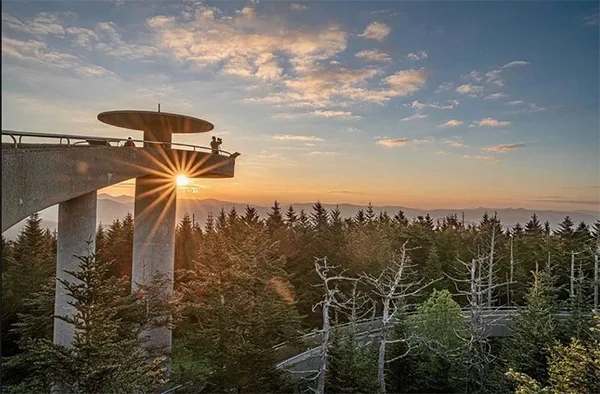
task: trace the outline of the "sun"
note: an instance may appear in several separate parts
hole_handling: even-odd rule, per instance
[[[176,183],[178,187],[187,186],[189,183],[189,178],[183,174],[178,174],[176,177]]]

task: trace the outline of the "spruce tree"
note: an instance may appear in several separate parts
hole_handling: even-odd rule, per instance
[[[350,331],[334,330],[328,352],[328,363],[325,387],[325,393],[375,393],[379,392],[379,384],[376,378],[377,373],[376,362],[376,354],[375,349],[371,346],[359,346],[356,341],[355,335]]]
[[[557,334],[557,325],[555,319],[556,306],[555,302],[556,296],[553,281],[549,267],[545,267],[545,269],[534,274],[534,281],[526,298],[526,307],[520,310],[513,320],[511,334],[506,347],[508,367],[520,372],[525,373],[543,384],[548,383],[547,364],[548,357]]]
[[[198,252],[198,247],[194,233],[193,225],[190,216],[186,212],[176,229],[175,242],[175,269],[183,269],[190,270],[194,268],[193,260],[196,256]]]
[[[18,337],[12,329],[17,321],[18,314],[26,312],[24,302],[30,294],[39,290],[46,282],[49,277],[54,277],[56,268],[56,256],[48,245],[44,230],[41,227],[41,220],[37,213],[27,219],[25,227],[20,233],[14,245],[11,258],[3,259],[2,288],[2,324],[1,347],[3,356],[10,356],[19,352]]]
[[[155,325],[155,317],[164,314],[165,310],[157,310],[152,307],[162,302],[146,302],[144,295],[157,299],[158,295],[150,285],[146,287],[143,294],[129,294],[130,283],[124,279],[112,276],[110,264],[96,260],[94,255],[79,257],[79,271],[67,272],[73,279],[60,281],[65,287],[76,309],[74,316],[60,316],[56,317],[74,325],[76,331],[71,347],[56,345],[43,334],[32,332],[35,321],[28,317],[19,328],[24,336],[29,336],[23,357],[32,363],[33,374],[20,383],[21,387],[45,386],[47,390],[52,386],[57,386],[68,392],[79,393],[110,393],[149,392],[167,384],[162,356],[150,356],[140,341],[140,332]],[[47,296],[40,295],[39,299],[48,300]],[[48,319],[47,315],[38,319]]]

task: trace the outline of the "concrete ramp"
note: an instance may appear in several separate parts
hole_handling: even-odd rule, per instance
[[[86,145],[19,144],[18,146],[2,143],[2,232],[34,213],[46,208],[126,180],[152,174],[160,174],[164,176],[174,176],[178,173],[184,173],[191,178],[230,178],[234,176],[235,156],[218,155],[199,151],[156,148],[140,148]]]

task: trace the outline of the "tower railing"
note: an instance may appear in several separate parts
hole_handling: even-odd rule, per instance
[[[170,142],[162,142],[134,139],[111,137],[105,137],[78,135],[50,133],[31,132],[25,131],[1,130],[1,135],[11,138],[13,147],[19,149],[24,137],[30,138],[57,139],[59,144],[67,147],[80,146],[106,146],[123,147],[124,142],[131,141],[136,143],[160,146],[165,149],[171,149],[172,147],[185,148],[181,150],[202,151],[207,151],[212,152],[212,148],[208,147],[182,143]],[[229,156],[233,155],[229,152],[219,149],[219,154],[223,154]]]

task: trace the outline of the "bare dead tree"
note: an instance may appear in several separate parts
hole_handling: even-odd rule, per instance
[[[378,378],[382,392],[386,393],[385,376],[385,367],[386,363],[392,362],[407,355],[411,349],[410,342],[407,338],[401,338],[393,340],[389,340],[390,329],[395,319],[405,311],[407,302],[407,298],[417,295],[426,287],[432,283],[422,285],[423,279],[415,280],[416,273],[407,252],[410,250],[406,248],[407,241],[402,246],[399,253],[393,252],[390,261],[384,270],[377,277],[370,275],[364,274],[360,277],[371,285],[373,294],[381,301],[382,309],[381,329],[379,337],[378,366]],[[407,351],[403,354],[391,360],[386,360],[386,345],[398,342],[405,342],[409,345]]]
[[[316,377],[317,383],[316,394],[324,394],[325,390],[325,383],[327,370],[329,341],[332,328],[331,323],[331,309],[335,307],[348,309],[348,300],[342,300],[339,295],[338,285],[340,281],[355,281],[358,279],[343,276],[344,271],[338,274],[331,274],[331,272],[340,267],[328,265],[327,257],[315,260],[315,270],[322,282],[319,286],[324,288],[324,296],[323,300],[313,306],[313,313],[319,305],[322,309],[322,320],[323,324],[322,328],[323,338],[321,346],[321,362]]]
[[[376,302],[366,294],[358,289],[359,280],[352,280],[352,289],[348,296],[341,292],[339,294],[339,301],[336,310],[343,314],[347,317],[350,327],[353,333],[356,333],[356,324],[361,321],[367,320],[371,321],[375,319],[376,309]]]
[[[458,260],[459,266],[463,271],[459,273],[460,277],[455,277],[445,274],[454,284],[458,295],[464,296],[468,302],[467,321],[467,328],[463,338],[463,359],[466,369],[466,392],[478,392],[484,387],[485,383],[484,379],[496,357],[492,354],[492,350],[487,337],[489,326],[495,323],[500,317],[489,319],[497,314],[498,308],[493,309],[488,307],[491,303],[490,294],[493,294],[495,289],[507,283],[490,284],[489,277],[489,265],[488,268],[488,277],[486,281],[482,275],[482,266],[494,264],[487,255],[479,258],[474,258],[469,262]],[[468,284],[466,290],[461,284]],[[496,275],[494,270],[491,275]]]

